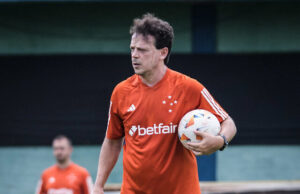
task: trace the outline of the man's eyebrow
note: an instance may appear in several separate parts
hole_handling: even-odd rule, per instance
[[[139,50],[146,50],[148,49],[144,47],[134,46],[130,46],[130,48],[137,48]]]

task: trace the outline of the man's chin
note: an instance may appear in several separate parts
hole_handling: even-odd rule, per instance
[[[138,69],[134,69],[135,74],[139,75],[143,75],[145,73],[143,71]]]
[[[62,164],[63,164],[68,160],[66,159],[60,159],[58,158],[56,159],[57,163]]]

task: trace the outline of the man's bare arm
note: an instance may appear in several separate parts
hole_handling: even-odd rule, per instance
[[[93,194],[103,194],[104,185],[107,180],[107,179],[118,159],[121,149],[123,141],[123,138],[118,139],[114,140],[105,138],[103,143],[102,146],[99,158],[98,170],[96,179],[93,191]]]
[[[237,130],[236,126],[232,118],[228,116],[228,118],[224,120],[221,124],[221,129],[220,133],[224,135],[229,143],[234,137],[237,131]]]

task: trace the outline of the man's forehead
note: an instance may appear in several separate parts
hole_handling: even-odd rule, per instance
[[[150,44],[154,45],[154,41],[155,41],[154,37],[150,35],[146,35],[134,33],[131,38],[131,44]]]
[[[69,141],[67,139],[63,138],[61,139],[57,139],[53,141],[53,146],[58,144],[61,145],[61,144],[65,145],[69,145]]]

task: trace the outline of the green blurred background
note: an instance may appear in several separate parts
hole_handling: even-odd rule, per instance
[[[170,22],[174,27],[175,32],[174,53],[192,53],[192,18],[197,6],[212,12],[215,17],[216,27],[216,52],[224,53],[259,52],[300,52],[300,28],[299,24],[300,16],[299,11],[300,3],[295,1],[291,2],[285,1],[266,2],[262,1],[245,1],[214,3],[210,3],[168,2],[148,1],[127,3],[121,2],[116,3],[85,1],[78,3],[54,2],[52,3],[0,3],[0,16],[0,54],[36,54],[71,53],[128,53],[128,47],[130,39],[128,32],[133,19],[147,12],[154,13],[158,16]],[[208,20],[212,19],[204,17],[200,20]]]

